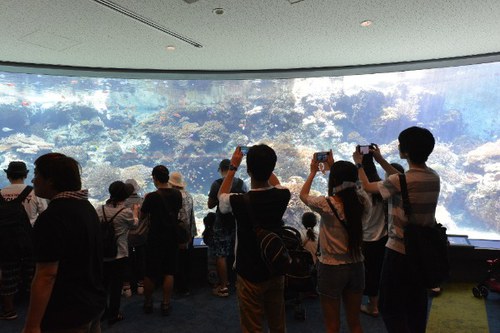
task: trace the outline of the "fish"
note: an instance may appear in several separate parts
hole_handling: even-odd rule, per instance
[[[29,106],[30,104],[30,102],[26,101],[22,101],[21,104],[23,106]]]
[[[179,113],[175,113],[172,115],[178,118],[182,117],[181,116]]]
[[[13,129],[8,127],[3,127],[2,130],[4,132],[8,132],[13,131]]]

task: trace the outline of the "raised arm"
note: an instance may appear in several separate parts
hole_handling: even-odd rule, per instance
[[[372,152],[374,158],[384,170],[387,174],[391,175],[392,174],[399,173],[399,171],[393,167],[390,163],[383,158],[380,152],[378,145],[374,144],[373,143],[373,148],[370,148],[370,152]]]
[[[370,182],[365,172],[362,164],[363,156],[360,152],[357,146],[356,148],[352,156],[353,156],[353,160],[356,165],[358,169],[358,177],[362,184],[365,191],[369,193],[379,193],[379,190],[376,182]]]
[[[279,179],[277,177],[274,173],[275,172],[273,172],[270,177],[268,181],[271,186],[275,186],[280,185]]]
[[[221,185],[218,193],[218,197],[222,194],[230,193],[231,188],[232,184],[236,171],[236,170],[240,165],[243,157],[243,153],[241,151],[239,145],[234,152],[231,161],[230,167]]]
[[[304,184],[303,185],[299,196],[301,201],[307,204],[307,198],[310,192],[313,180],[315,177],[319,169],[319,163],[316,159],[316,158],[315,154],[314,154],[310,164],[310,172]],[[327,165],[331,166],[332,163],[333,165],[333,156],[331,165],[329,160]],[[331,153],[330,156],[332,155]]]

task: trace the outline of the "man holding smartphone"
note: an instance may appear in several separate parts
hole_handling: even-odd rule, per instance
[[[242,332],[262,332],[265,320],[270,332],[277,333],[282,333],[286,332],[285,317],[284,290],[284,276],[272,274],[262,259],[260,248],[257,242],[255,230],[256,226],[268,230],[279,233],[283,224],[282,218],[290,199],[290,191],[280,185],[279,181],[273,172],[277,161],[277,156],[272,148],[263,144],[250,147],[247,156],[247,172],[251,179],[251,190],[245,194],[236,194],[230,193],[232,184],[243,157],[241,149],[237,147],[230,162],[230,166],[218,193],[219,208],[222,213],[233,213],[236,219],[237,228],[236,264],[238,301],[240,317],[240,324]]]

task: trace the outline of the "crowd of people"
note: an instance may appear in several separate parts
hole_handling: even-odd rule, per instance
[[[18,161],[11,162],[5,171],[11,185],[1,190],[0,203],[19,201],[25,212],[24,221],[9,229],[0,224],[0,273],[1,319],[17,319],[13,295],[24,288],[31,296],[24,332],[99,332],[102,319],[112,325],[124,319],[120,309],[121,297],[135,293],[144,297],[143,310],[146,315],[154,312],[153,293],[158,283],[162,289],[160,312],[164,317],[171,314],[173,289],[185,296],[189,295],[189,263],[197,233],[191,196],[180,172],[170,172],[165,165],[155,166],[150,173],[156,190],[142,197],[138,183],[133,179],[109,184],[109,200],[95,208],[88,201],[88,192],[82,188],[80,166],[74,158],[58,153],[41,155],[35,162],[33,188],[24,184],[29,172],[25,163]],[[360,313],[376,317],[381,314],[388,332],[425,332],[427,316],[427,292],[410,269],[404,247],[404,227],[408,222],[403,210],[399,174],[404,172],[401,165],[387,163],[376,144],[371,144],[368,151],[361,151],[358,146],[353,153],[353,161],[335,161],[332,150],[325,154],[326,160],[313,155],[309,167],[309,174],[299,194],[300,199],[311,210],[302,215],[302,245],[312,256],[317,272],[316,291],[319,296],[326,332],[339,332],[341,319],[340,308],[344,304],[346,322],[351,332],[362,332]],[[212,183],[206,208],[216,210],[205,218],[206,229],[203,236],[215,261],[218,280],[212,291],[215,296],[228,297],[232,283],[237,293],[241,332],[262,332],[266,326],[273,333],[286,332],[285,309],[285,277],[269,270],[262,258],[255,231],[259,228],[282,234],[283,218],[291,196],[290,191],[281,185],[274,172],[277,160],[276,152],[264,143],[243,150],[238,146],[230,159],[221,160],[219,167],[220,177]],[[422,225],[430,224],[434,218],[439,192],[439,175],[425,164],[434,147],[434,137],[426,128],[412,127],[401,132],[398,138],[400,157],[408,161],[409,169],[406,173],[409,196]],[[318,171],[329,174],[325,195],[311,195],[310,191]],[[236,176],[244,157],[251,186]],[[374,160],[386,171],[385,181],[378,176]],[[5,229],[17,235],[7,245]],[[24,231],[27,237],[24,245],[20,236]],[[112,226],[112,238],[105,231]],[[368,303],[362,304],[363,295],[367,296]]]

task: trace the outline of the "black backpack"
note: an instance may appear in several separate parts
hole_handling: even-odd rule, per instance
[[[24,257],[31,256],[33,251],[32,228],[28,215],[22,203],[34,188],[30,186],[26,186],[24,190],[13,200],[8,201],[0,195],[0,262],[13,261]]]
[[[117,255],[117,238],[114,227],[113,222],[115,218],[121,211],[125,209],[125,207],[121,208],[117,213],[109,220],[108,221],[105,213],[104,204],[102,207],[103,219],[101,222],[101,229],[103,245],[103,258],[115,258]]]

